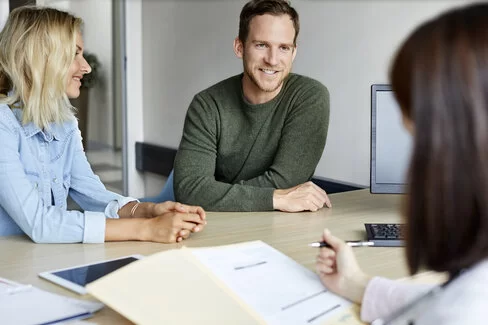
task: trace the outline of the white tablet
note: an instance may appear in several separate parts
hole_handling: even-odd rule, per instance
[[[80,294],[87,294],[85,287],[88,283],[92,282],[110,273],[143,257],[142,255],[132,255],[115,259],[67,268],[44,272],[40,273],[39,276],[54,283]]]

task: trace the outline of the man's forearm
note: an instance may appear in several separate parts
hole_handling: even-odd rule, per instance
[[[217,181],[213,177],[195,176],[187,176],[177,181],[177,177],[175,172],[175,184],[179,184],[175,188],[175,196],[177,201],[187,204],[202,206],[205,210],[216,211],[268,211],[273,210],[273,196],[274,188],[268,187],[264,188],[246,185],[236,184],[229,184]]]

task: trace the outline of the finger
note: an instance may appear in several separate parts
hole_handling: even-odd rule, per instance
[[[317,264],[320,264],[329,267],[333,269],[335,269],[336,261],[335,259],[327,258],[323,258],[321,259],[317,259]]]
[[[198,224],[196,225],[195,223],[189,222],[182,222],[181,226],[182,230],[184,229],[190,232],[198,232],[202,230],[203,228],[203,226]]]
[[[171,201],[164,201],[166,202],[157,203],[154,207],[153,211],[155,216],[160,215],[167,212],[175,210],[174,209],[174,207],[176,203]]]
[[[176,242],[180,242],[184,239],[183,238],[179,236],[176,238]]]
[[[190,235],[190,231],[185,229],[183,229],[179,231],[178,236],[182,238],[183,239],[187,239]]]
[[[331,259],[327,259],[323,261],[323,264],[327,266],[332,268],[333,267],[335,263],[333,262],[335,261]]]
[[[196,211],[195,212],[199,215],[202,220],[205,220],[206,218],[206,213],[202,207],[196,207]]]
[[[308,198],[306,201],[307,203],[307,210],[314,211],[316,211],[323,207],[325,202],[324,201],[314,190],[307,194]]]
[[[195,226],[192,230],[192,232],[200,232],[205,228],[206,222],[204,224],[200,224]]]
[[[206,214],[203,208],[199,206],[186,206],[188,210],[186,212],[197,214],[199,215],[202,220],[204,220],[206,218]]]
[[[323,264],[317,264],[316,267],[316,271],[319,273],[330,274],[334,272],[334,270],[330,267]]]
[[[317,263],[321,263],[328,257],[321,255],[323,254],[319,254],[318,256],[317,254],[316,261]]]
[[[322,265],[330,268],[334,268],[335,263],[334,260],[328,259],[323,259],[321,260],[317,260],[317,265]]]
[[[333,207],[332,206],[332,204],[327,194],[327,192],[326,194],[324,190],[325,196],[325,205],[329,208]]]
[[[332,257],[334,251],[330,248],[326,248],[324,247],[319,249],[319,255],[317,256],[321,256],[324,259]]]
[[[316,184],[312,182],[310,182],[318,195],[322,198],[325,203],[326,206],[330,208],[332,205],[330,200],[325,190],[324,190],[319,186]]]
[[[175,202],[174,207],[174,211],[177,212],[186,213],[190,212],[190,207],[181,203],[177,202]]]
[[[326,228],[323,233],[323,240],[330,245],[333,249],[333,250],[337,251],[339,250],[346,245],[345,242],[338,238],[332,235],[330,231]]]
[[[325,191],[317,185],[313,183],[317,193],[328,208],[331,208],[332,206],[330,199]]]
[[[205,221],[201,219],[200,215],[193,213],[187,213],[185,214],[181,214],[181,220],[185,222],[192,222],[196,224],[203,224]]]
[[[302,198],[301,199],[303,205],[303,210],[316,211],[324,206],[326,202],[326,196],[324,191],[323,191],[312,182],[308,182],[304,184],[300,190]]]
[[[317,210],[323,208],[326,203],[326,202],[322,196],[318,196],[317,193],[314,193],[314,203],[317,207]]]
[[[329,248],[323,247],[324,248],[320,248],[320,252],[319,255],[320,256],[324,259],[328,258],[335,259],[335,251]]]

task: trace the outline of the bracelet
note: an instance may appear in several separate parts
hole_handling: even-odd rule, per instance
[[[130,213],[130,217],[132,217],[132,218],[136,216],[134,215],[136,210],[141,203],[142,202],[137,202],[131,209]]]

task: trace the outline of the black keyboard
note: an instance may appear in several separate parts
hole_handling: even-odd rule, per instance
[[[405,225],[403,224],[365,224],[366,231],[367,235],[367,240],[373,242],[374,246],[387,247],[394,247],[405,246],[405,241],[404,243],[405,235],[404,237]]]

